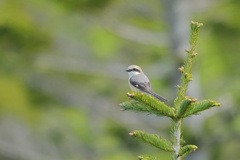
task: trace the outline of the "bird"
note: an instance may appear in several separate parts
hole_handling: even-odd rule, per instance
[[[151,84],[148,78],[144,73],[141,68],[137,65],[130,65],[126,70],[129,76],[128,82],[131,89],[133,91],[141,92],[152,96],[159,100],[160,101],[165,102],[168,100],[163,97],[155,93],[152,89]]]

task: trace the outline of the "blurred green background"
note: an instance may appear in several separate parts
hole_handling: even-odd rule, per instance
[[[236,160],[240,158],[240,106],[240,42],[240,21],[239,17],[240,1],[236,0],[207,1],[202,0],[97,0],[0,0],[0,160],[132,160],[143,154],[157,155],[164,160],[170,159],[170,154],[150,147],[135,140],[127,134],[136,129],[159,134],[165,138],[169,138],[171,121],[167,118],[159,118],[154,116],[121,111],[119,103],[128,100],[125,94],[129,89],[125,69],[131,64],[137,64],[141,66],[151,80],[154,91],[172,101],[176,93],[176,86],[179,82],[179,74],[177,69],[182,63],[185,55],[184,49],[188,48],[189,25],[191,20],[201,22],[205,24],[201,30],[197,50],[199,54],[194,67],[194,80],[190,85],[188,92],[189,96],[195,97],[199,100],[209,98],[221,103],[221,107],[212,109],[204,112],[199,116],[194,116],[185,120],[185,124],[183,134],[189,144],[195,144],[200,148],[196,151],[187,156],[185,160]]]

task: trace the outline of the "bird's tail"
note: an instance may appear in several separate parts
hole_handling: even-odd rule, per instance
[[[169,101],[163,97],[162,97],[159,95],[153,92],[150,94],[159,100],[163,102]]]

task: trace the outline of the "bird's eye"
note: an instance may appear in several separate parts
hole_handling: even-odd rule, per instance
[[[137,69],[135,68],[133,68],[133,71],[137,71]]]

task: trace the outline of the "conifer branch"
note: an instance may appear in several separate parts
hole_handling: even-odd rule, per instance
[[[180,107],[177,114],[177,119],[183,118],[186,111],[192,103],[196,101],[196,99],[192,98],[188,98],[184,100],[183,100],[180,105]]]
[[[173,151],[172,144],[171,142],[157,135],[153,134],[149,134],[142,131],[134,130],[136,131],[134,131],[128,134],[135,137],[156,147],[163,150],[171,152]]]
[[[178,156],[181,148],[181,133],[182,117],[183,113],[187,111],[189,107],[189,106],[192,102],[188,100],[187,101],[185,97],[187,90],[187,89],[189,82],[193,80],[192,77],[192,68],[194,60],[194,58],[199,54],[195,53],[195,52],[198,35],[200,28],[204,24],[196,22],[191,22],[191,26],[190,41],[189,40],[190,46],[190,50],[185,50],[187,53],[187,58],[182,67],[178,68],[178,70],[182,72],[182,75],[180,81],[180,85],[176,86],[178,87],[178,91],[177,96],[174,101],[174,107],[176,110],[177,114],[176,119],[172,120],[174,121],[173,134],[173,145],[174,151],[172,159],[175,160],[180,160],[182,156]]]
[[[173,118],[175,117],[175,114],[174,109],[168,106],[164,103],[149,95],[138,92],[131,91],[127,93],[127,96],[132,100],[121,104],[120,105],[122,106],[123,110],[132,110],[142,112],[149,112],[150,114],[154,114],[158,116],[165,116]]]
[[[174,107],[177,111],[179,109],[180,105],[180,104],[185,98],[186,93],[189,82],[193,80],[192,77],[192,68],[194,60],[194,59],[197,55],[197,53],[195,53],[196,46],[198,35],[200,28],[204,25],[201,23],[195,22],[191,22],[191,26],[190,41],[190,50],[184,50],[188,53],[187,56],[186,61],[185,61],[183,66],[179,68],[179,71],[183,72],[180,80],[181,85],[178,85],[178,91],[177,96],[174,102]]]
[[[220,106],[220,103],[214,102],[216,101],[208,100],[203,100],[203,101],[195,103],[192,103],[187,109],[183,116],[184,117],[186,117],[190,115],[197,114],[202,111],[203,111],[212,107],[219,106]]]
[[[192,152],[196,150],[197,148],[198,150],[198,147],[194,145],[187,145],[183,147],[182,147],[179,152],[178,157],[183,157]]]
[[[152,107],[147,105],[144,103],[133,100],[129,100],[131,101],[127,101],[120,104],[120,107],[121,105],[123,111],[127,110],[132,111],[140,112],[144,112],[148,114],[154,114],[158,116],[166,116],[162,114],[163,113],[158,110]]]
[[[182,120],[180,119],[178,120],[174,120],[173,123],[174,121],[173,126],[173,147],[174,151],[172,159],[175,160],[180,160],[180,157],[178,157],[180,149],[181,149],[181,132]]]

